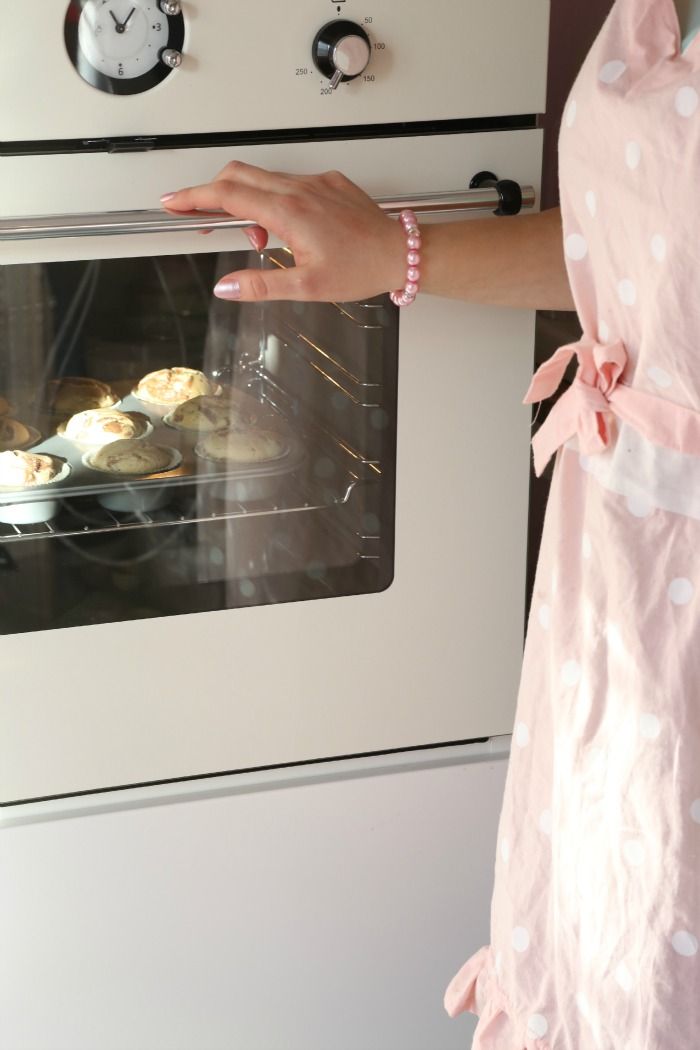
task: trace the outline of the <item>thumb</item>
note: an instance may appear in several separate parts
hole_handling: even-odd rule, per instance
[[[293,267],[286,270],[244,270],[231,273],[221,278],[213,289],[215,297],[225,300],[248,301],[285,300],[296,300],[301,298],[298,277]]]

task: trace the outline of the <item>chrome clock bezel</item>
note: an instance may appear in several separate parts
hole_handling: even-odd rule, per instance
[[[141,76],[121,79],[104,73],[93,66],[79,46],[79,22],[84,8],[91,0],[70,0],[64,20],[64,41],[71,63],[80,77],[94,88],[109,94],[124,95],[139,94],[149,90],[161,83],[175,70],[159,59],[153,67]],[[182,51],[184,40],[184,18],[182,12],[176,15],[166,15],[155,0],[151,0],[158,9],[159,17],[167,23],[168,31],[167,39],[160,51],[167,50]]]

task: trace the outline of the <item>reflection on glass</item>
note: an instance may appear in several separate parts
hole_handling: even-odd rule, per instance
[[[0,623],[2,633],[378,591],[391,584],[393,565],[398,312],[385,297],[361,304],[239,304],[214,299],[210,291],[222,275],[248,266],[293,266],[287,251],[264,253],[229,253],[0,267],[0,568],[4,595]]]

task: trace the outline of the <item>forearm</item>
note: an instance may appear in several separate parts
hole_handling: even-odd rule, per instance
[[[237,161],[231,162],[209,183],[165,194],[161,199],[165,208],[174,213],[225,211],[232,215],[247,215],[256,225],[247,231],[257,253],[264,249],[270,233],[292,249],[296,266],[271,270],[251,269],[234,271],[219,280],[214,293],[221,298],[248,301],[281,300],[340,302],[372,297],[388,289],[400,289],[407,278],[407,236],[401,224],[382,212],[366,193],[340,173],[333,171],[305,177],[271,172]],[[531,214],[447,223],[421,224],[420,287],[423,292],[490,305],[530,309],[575,310],[566,270],[560,209]]]
[[[560,208],[553,208],[539,213],[450,223],[424,224],[421,230],[422,238],[421,291],[478,303],[530,309],[575,310],[565,264]]]

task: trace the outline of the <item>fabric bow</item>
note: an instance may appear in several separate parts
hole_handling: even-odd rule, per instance
[[[560,397],[532,441],[535,472],[539,478],[555,451],[574,435],[578,435],[580,451],[587,455],[600,452],[610,445],[612,433],[612,415],[618,414],[619,382],[627,363],[628,356],[621,339],[609,344],[598,343],[587,336],[578,341],[561,347],[535,372],[523,404],[531,404],[550,397],[558,388],[568,365],[574,355],[578,357],[580,365],[571,387]]]
[[[579,341],[560,347],[535,373],[523,403],[530,404],[552,395],[558,387],[569,362],[575,353],[579,360],[579,368],[572,385],[558,400],[532,441],[536,474],[540,477],[553,453],[574,435],[578,434],[580,451],[588,455],[602,451],[610,444],[612,436],[612,417],[616,416],[633,427],[649,441],[679,453],[700,456],[700,412],[623,383],[621,377],[628,362],[628,354],[621,340],[604,345],[584,335]]]

